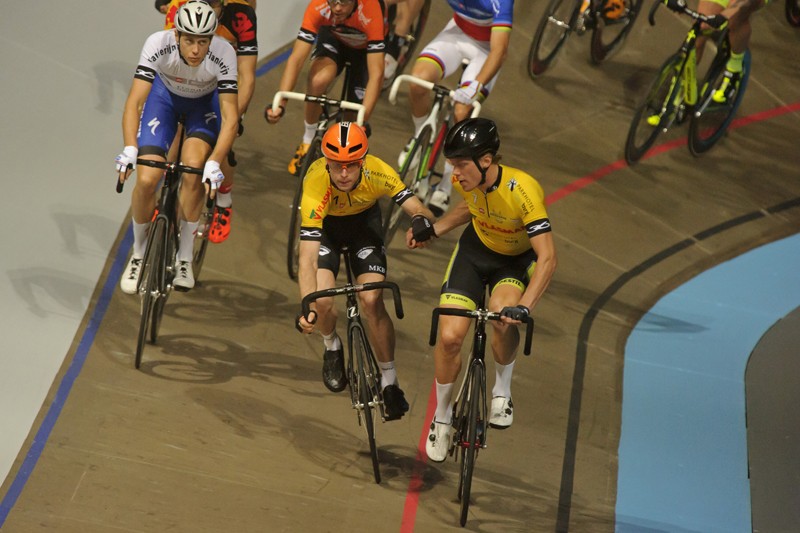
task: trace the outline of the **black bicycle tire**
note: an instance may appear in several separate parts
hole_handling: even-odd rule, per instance
[[[469,507],[473,474],[478,445],[477,440],[477,429],[480,415],[479,404],[482,392],[480,389],[482,384],[480,372],[484,371],[482,365],[473,363],[472,376],[469,385],[469,394],[468,398],[469,404],[468,414],[466,422],[467,433],[465,442],[462,442],[462,456],[460,489],[459,493],[460,501],[460,523],[462,527],[466,524]]]
[[[707,138],[703,138],[702,133],[707,130],[702,123],[703,112],[693,113],[689,125],[688,146],[691,153],[695,156],[699,156],[711,149],[725,134],[736,113],[746,91],[750,73],[750,62],[749,51],[745,51],[742,74],[737,92],[727,114],[721,123],[715,127],[714,133]],[[698,102],[703,102],[710,98],[715,86],[715,80],[723,75],[727,61],[727,54],[718,54],[700,86],[706,88],[706,92],[698,97]]]
[[[157,283],[156,266],[160,261],[160,255],[163,249],[161,242],[164,233],[156,230],[158,218],[153,224],[153,230],[150,234],[144,255],[142,260],[140,278],[138,285],[140,297],[140,322],[137,340],[137,345],[134,360],[134,367],[139,370],[150,325],[150,319],[153,309],[153,295]]]
[[[172,230],[167,229],[163,232],[164,236],[164,241],[162,245],[162,252],[161,265],[158,270],[157,285],[158,298],[154,302],[151,320],[150,335],[150,342],[156,345],[165,306],[175,274],[175,244],[177,239],[177,235],[171,235]],[[166,219],[162,218],[160,223],[163,225],[167,224]]]
[[[298,272],[298,264],[300,229],[302,219],[300,210],[303,191],[303,181],[308,170],[311,165],[317,158],[320,148],[321,137],[315,137],[312,142],[302,164],[298,179],[299,179],[290,209],[290,214],[287,241],[287,270],[289,277],[293,280],[297,280]]]
[[[657,106],[662,107],[666,101],[665,111],[661,114],[669,117],[674,109],[675,91],[680,91],[681,66],[683,62],[682,54],[676,53],[671,56],[663,63],[656,76],[648,88],[645,99],[637,108],[630,125],[625,145],[625,158],[628,164],[633,164],[640,160],[652,146],[663,128],[661,123],[657,126],[651,126],[652,130],[643,143],[637,146],[636,141],[638,130],[648,113]],[[659,96],[659,89],[666,85],[668,80],[670,87],[667,96]]]
[[[425,126],[418,136],[416,136],[411,149],[399,173],[401,181],[411,190],[414,191],[419,175],[420,177],[422,166],[422,154],[420,154],[420,160],[415,173],[410,172],[412,168],[410,163],[419,151],[427,148],[432,134],[432,130],[430,126]],[[383,223],[383,238],[385,246],[389,246],[396,232],[402,221],[406,218],[401,206],[397,205],[394,201],[390,199],[387,205]]]
[[[621,20],[610,21],[610,25],[622,23],[626,25],[614,37],[608,44],[604,44],[603,39],[603,32],[607,24],[600,13],[596,14],[597,21],[592,31],[590,51],[590,58],[594,64],[600,64],[619,48],[631,30],[638,16],[643,0],[631,0],[631,6],[626,16]],[[602,1],[597,4],[602,7]]]
[[[551,67],[570,34],[573,30],[580,11],[582,0],[550,0],[550,1],[537,26],[529,51],[527,65],[529,75],[534,80],[545,73]],[[545,32],[550,24],[550,18],[564,2],[574,2],[574,7],[565,28],[551,51],[546,54],[543,59],[540,54],[540,49]]]
[[[375,421],[371,404],[374,398],[372,388],[369,383],[367,358],[369,354],[364,331],[358,327],[353,328],[350,341],[357,361],[357,376],[358,400],[362,407],[360,414],[363,418],[364,426],[369,446],[374,478],[377,485],[381,483],[381,477],[377,446],[375,435]]]
[[[786,19],[789,24],[794,27],[800,27],[800,3],[798,3],[798,0],[785,0],[785,13]]]

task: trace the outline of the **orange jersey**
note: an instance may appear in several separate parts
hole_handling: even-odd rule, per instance
[[[364,49],[368,52],[383,52],[385,48],[384,41],[386,33],[386,25],[380,0],[357,0],[352,14],[341,24],[333,24],[331,9],[326,0],[312,0],[306,9],[297,39],[313,44],[316,40],[317,35],[323,26],[329,26],[334,37],[347,47],[355,49]]]

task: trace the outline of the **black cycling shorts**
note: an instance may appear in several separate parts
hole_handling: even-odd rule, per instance
[[[370,208],[363,212],[352,215],[340,216],[326,216],[323,221],[322,235],[318,260],[318,268],[331,270],[336,277],[339,271],[342,247],[347,245],[351,256],[353,271],[356,277],[365,273],[377,273],[386,276],[387,268],[386,254],[382,236],[382,226],[381,211],[377,203]]]
[[[451,304],[474,310],[484,295],[485,287],[489,287],[490,294],[499,285],[510,284],[516,286],[522,293],[529,282],[538,257],[532,248],[518,255],[511,256],[495,252],[485,246],[480,240],[470,222],[459,240],[449,263],[441,290],[440,305]]]
[[[367,54],[366,49],[353,49],[343,44],[333,35],[328,26],[324,26],[319,30],[315,47],[312,54],[312,59],[320,57],[327,57],[333,60],[337,66],[337,75],[341,74],[346,62],[350,63],[351,80],[349,89],[346,96],[346,100],[362,103],[368,78],[368,71],[366,58]]]

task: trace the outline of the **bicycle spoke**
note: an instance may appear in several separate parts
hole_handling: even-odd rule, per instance
[[[577,21],[582,0],[551,0],[537,27],[531,46],[528,59],[528,67],[529,75],[534,79],[543,74],[551,66]]]
[[[163,220],[157,219],[152,226],[144,258],[142,262],[139,285],[140,303],[140,312],[141,316],[134,362],[135,368],[139,369],[151,322],[151,318],[155,301],[159,298],[158,291],[158,269],[161,262],[161,256],[163,249],[163,241],[165,234]]]
[[[370,373],[367,359],[370,357],[363,330],[357,327],[352,329],[351,339],[350,340],[357,367],[356,383],[360,422],[363,422],[369,446],[375,482],[380,484],[381,478],[375,433],[377,406],[375,401],[376,397],[374,384],[374,376]]]

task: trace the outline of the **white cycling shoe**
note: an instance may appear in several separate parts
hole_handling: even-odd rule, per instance
[[[434,420],[431,424],[429,434],[426,443],[426,452],[429,459],[435,462],[443,462],[447,457],[451,443],[454,428],[451,424],[439,423]]]
[[[143,258],[136,258],[132,256],[129,261],[127,266],[120,280],[120,286],[122,291],[127,294],[136,294],[138,282],[141,273]]]
[[[492,399],[489,422],[491,427],[498,429],[505,429],[511,426],[513,422],[513,404],[510,398],[507,398],[498,396]]]
[[[449,208],[449,196],[444,191],[438,190],[434,190],[428,203],[428,206],[437,218],[442,216]]]
[[[176,290],[185,292],[191,290],[195,284],[195,279],[193,274],[192,263],[191,261],[176,261],[175,268],[175,277],[173,281],[173,285]]]

